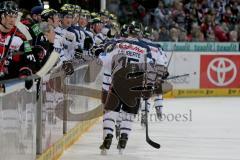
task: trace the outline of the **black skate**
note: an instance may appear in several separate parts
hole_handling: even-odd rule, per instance
[[[164,106],[156,106],[155,108],[156,110],[157,117],[160,121],[162,118],[162,107]]]
[[[115,125],[115,130],[116,128],[115,132],[116,130],[115,136],[116,134],[116,139],[119,140],[120,134],[120,125]]]
[[[102,155],[106,155],[107,154],[107,150],[110,148],[112,141],[113,135],[111,134],[107,134],[107,135],[104,140],[102,145],[100,146],[101,152]]]
[[[124,149],[125,149],[127,143],[128,137],[129,136],[125,133],[122,133],[120,137],[118,142],[117,149],[119,149],[119,154],[122,154]]]

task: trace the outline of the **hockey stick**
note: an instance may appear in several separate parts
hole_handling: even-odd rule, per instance
[[[178,78],[190,76],[190,74],[182,74],[184,75],[179,75],[170,77],[164,80],[178,79],[176,78]]]
[[[194,75],[196,75],[196,72],[194,72],[191,74],[191,73],[179,75],[174,76],[170,77],[169,77],[163,80],[168,80],[175,79],[183,77],[188,77],[189,76],[193,74]]]
[[[174,51],[176,46],[176,45],[175,43],[172,49],[171,55],[166,68],[168,69],[173,56]]]
[[[41,69],[36,73],[32,75],[22,78],[15,78],[7,80],[4,80],[0,81],[0,85],[2,85],[5,89],[5,83],[9,83],[22,81],[33,80],[39,79],[46,75],[53,67],[56,62],[58,61],[59,57],[59,53],[58,53],[54,51],[53,51],[47,61]]]
[[[157,143],[151,140],[149,136],[148,125],[148,113],[147,108],[148,110],[147,105],[147,101],[145,98],[145,119],[146,133],[146,140],[148,144],[157,149],[159,149],[161,147],[160,144]]]
[[[160,147],[160,144],[157,143],[151,140],[149,136],[148,123],[148,113],[147,102],[147,98],[145,97],[143,97],[145,102],[145,118],[146,134],[146,140],[148,144],[157,149],[161,148]],[[144,80],[144,89],[147,89],[147,74],[146,76],[147,72],[147,55],[145,55],[144,59],[145,63],[145,67]]]

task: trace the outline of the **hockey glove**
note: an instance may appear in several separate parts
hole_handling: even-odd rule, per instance
[[[75,52],[74,57],[77,59],[82,59],[82,56],[83,52],[81,48],[77,48],[76,50],[75,48]]]
[[[74,69],[71,61],[63,61],[62,69],[65,71],[66,75],[72,75],[74,73]]]
[[[169,75],[169,72],[167,71],[166,70],[163,74],[162,79],[165,80],[166,80]]]
[[[93,39],[91,37],[87,36],[84,41],[84,50],[90,50],[88,49],[92,48],[93,44]]]
[[[102,46],[98,45],[99,46],[93,46],[90,51],[91,53],[97,57],[103,52],[104,52],[104,50]]]
[[[30,55],[26,55],[28,56],[26,57],[29,61],[34,62],[36,62],[35,56],[32,54],[28,54]]]
[[[30,68],[26,67],[22,67],[19,71],[19,77],[21,78],[25,78],[32,75],[32,72]],[[31,79],[29,80],[25,80],[25,87],[28,91],[33,85],[33,80]]]

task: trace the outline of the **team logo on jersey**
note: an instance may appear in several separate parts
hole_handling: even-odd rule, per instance
[[[39,24],[34,24],[31,28],[35,36],[38,36],[41,32],[40,27],[39,29]]]
[[[24,41],[24,51],[27,52],[31,52],[32,51],[31,46],[28,41]]]

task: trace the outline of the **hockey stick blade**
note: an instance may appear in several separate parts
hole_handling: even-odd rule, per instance
[[[146,118],[145,116],[146,120],[145,118],[146,122],[145,121],[146,129],[146,140],[148,144],[157,149],[161,148],[160,147],[160,144],[157,143],[151,140],[148,133],[149,133],[148,128],[148,117],[147,113],[148,115],[147,110],[148,112],[147,105],[147,100],[145,100],[145,114]]]
[[[146,139],[147,143],[153,147],[157,149],[159,149],[161,147],[160,144],[157,143],[153,141],[147,136]]]

